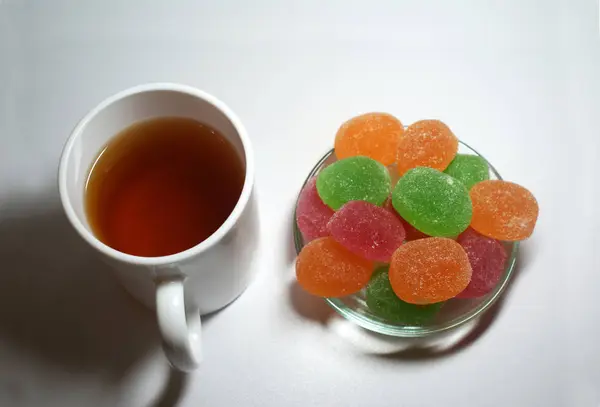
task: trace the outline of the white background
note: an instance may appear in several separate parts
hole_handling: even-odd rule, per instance
[[[600,138],[600,44],[597,2],[581,0],[441,1],[246,1],[0,0],[0,406],[184,406],[395,406],[600,406],[600,271],[598,261],[600,187],[596,178]],[[542,209],[534,237],[524,244],[517,275],[503,302],[469,331],[461,331],[450,349],[398,342],[364,332],[333,314],[322,302],[303,293],[294,284],[291,218],[294,199],[307,172],[332,142],[337,127],[350,116],[372,110],[392,111],[406,124],[422,118],[439,118],[447,122],[457,135],[483,153],[504,176],[533,190]],[[257,154],[257,185],[261,216],[260,248],[255,265],[261,273],[240,300],[205,321],[205,361],[199,371],[187,377],[171,373],[161,352],[153,315],[128,297],[73,233],[60,211],[56,188],[56,168],[62,146],[77,119],[102,99],[124,88],[150,81],[181,82],[206,90],[229,104],[246,125]]]

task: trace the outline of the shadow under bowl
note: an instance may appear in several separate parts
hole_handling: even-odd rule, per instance
[[[447,301],[433,319],[424,325],[406,325],[384,319],[372,313],[366,304],[365,289],[355,294],[340,298],[325,298],[326,302],[343,317],[368,330],[382,334],[399,337],[413,338],[424,337],[442,332],[462,325],[481,315],[491,307],[501,296],[507,287],[514,271],[519,246],[519,242],[503,242],[508,257],[504,273],[494,290],[485,296],[473,299],[451,299]],[[334,151],[330,149],[317,163],[308,175],[302,187],[325,167],[336,161]],[[490,172],[490,179],[502,179],[500,175],[490,162],[475,150],[463,142],[459,142],[459,153],[476,155],[481,157],[487,162]],[[296,221],[294,212],[294,236],[296,252],[300,253],[305,243]],[[393,184],[398,178],[394,179],[395,168],[391,173]]]

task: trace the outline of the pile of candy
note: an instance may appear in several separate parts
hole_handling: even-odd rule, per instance
[[[296,210],[297,225],[303,236],[305,244],[297,259],[296,270],[298,283],[310,293],[324,297],[342,297],[356,293],[365,288],[366,303],[372,313],[395,323],[421,325],[431,320],[446,300],[453,298],[477,298],[490,293],[504,274],[507,253],[501,241],[519,241],[527,238],[532,234],[538,215],[538,205],[532,193],[517,184],[498,180],[490,180],[487,162],[479,156],[458,154],[458,139],[444,123],[436,120],[421,120],[405,128],[392,114],[370,113],[350,119],[339,128],[335,141],[335,153],[338,160],[325,168],[306,184],[299,197]],[[400,178],[393,186],[391,174],[397,174]]]

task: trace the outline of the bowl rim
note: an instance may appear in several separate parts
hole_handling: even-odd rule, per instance
[[[506,289],[513,275],[519,248],[519,242],[507,242],[510,246],[510,253],[504,273],[501,280],[496,286],[493,292],[488,294],[486,299],[467,312],[446,322],[427,326],[417,326],[399,325],[372,319],[367,316],[356,311],[344,303],[343,298],[324,298],[328,305],[345,318],[364,328],[381,334],[399,337],[412,338],[422,337],[440,333],[460,326],[483,314],[498,300]],[[296,209],[300,194],[299,192],[294,207],[293,220],[293,230],[296,253],[299,254],[304,245],[303,238],[296,222]],[[330,149],[322,156],[311,170],[302,185],[300,191],[304,188],[308,181],[318,173],[325,161],[334,155],[334,149]],[[485,160],[491,171],[499,181],[503,179],[496,169],[483,155],[466,143],[459,140],[460,144]]]

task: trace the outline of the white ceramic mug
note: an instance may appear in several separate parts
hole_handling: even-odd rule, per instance
[[[164,351],[173,366],[184,371],[191,371],[197,367],[202,359],[200,314],[210,313],[230,303],[242,293],[252,278],[251,258],[257,242],[257,212],[253,197],[254,159],[249,139],[240,121],[228,107],[212,96],[191,87],[173,84],[150,84],[131,88],[108,98],[88,113],[73,130],[63,150],[59,168],[59,192],[66,215],[79,234],[112,266],[123,285],[136,299],[156,310],[159,327],[162,335]],[[214,234],[194,247],[176,254],[160,257],[143,257],[126,254],[107,246],[94,236],[87,220],[84,208],[84,190],[89,170],[100,151],[113,136],[134,123],[150,118],[166,116],[191,118],[214,127],[232,143],[245,165],[245,182],[238,202],[227,219]]]

